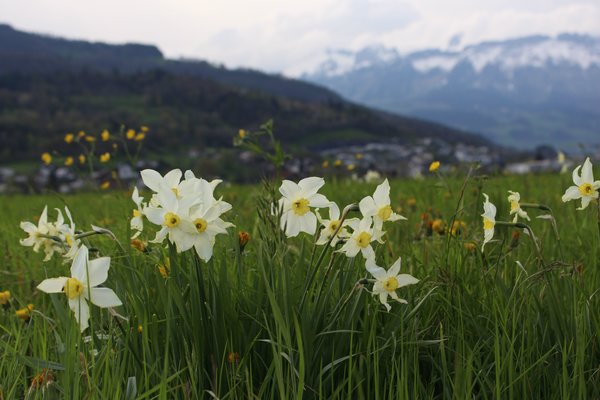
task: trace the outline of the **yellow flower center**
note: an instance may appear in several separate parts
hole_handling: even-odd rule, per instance
[[[71,235],[70,234],[66,234],[65,236],[65,240],[69,246],[73,246],[73,239]]]
[[[132,213],[133,213],[133,217],[139,217],[141,216],[141,212],[137,209],[134,209]]]
[[[483,220],[483,224],[484,230],[489,230],[493,229],[495,225],[495,221],[492,220],[486,217],[484,217]]]
[[[520,208],[518,201],[512,200],[510,201],[511,211],[512,212]]]
[[[174,228],[178,226],[180,222],[180,218],[175,214],[171,212],[169,212],[165,214],[164,218],[164,222],[166,226],[170,228]]]
[[[383,286],[386,291],[391,292],[395,291],[398,287],[399,285],[398,281],[396,277],[389,277],[383,282]]]
[[[585,183],[581,185],[580,184],[579,189],[580,193],[585,196],[589,196],[593,194],[594,190],[591,183]]]
[[[369,246],[371,241],[372,235],[367,232],[362,231],[358,236],[356,240],[359,247],[364,248],[368,247]]]
[[[386,221],[389,219],[392,213],[392,209],[390,205],[388,205],[381,207],[378,211],[378,216],[381,220]]]
[[[69,299],[74,299],[78,297],[82,294],[84,290],[84,286],[80,281],[75,278],[69,278],[65,284],[64,289],[65,294],[66,294]]]
[[[329,225],[329,229],[332,234],[337,230],[340,224],[340,221],[338,220],[332,220]]]
[[[295,214],[301,216],[305,214],[309,211],[309,202],[306,198],[302,198],[297,200],[292,203],[292,208]]]
[[[194,224],[196,229],[199,233],[201,233],[205,231],[207,227],[207,221],[201,218],[198,218],[193,221]]]
[[[178,193],[178,189],[179,188],[175,187],[171,189],[173,193],[174,193],[177,198],[180,198],[179,191]]]

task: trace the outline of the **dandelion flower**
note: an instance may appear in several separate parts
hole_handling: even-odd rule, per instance
[[[44,152],[41,156],[41,159],[44,164],[47,165],[51,164],[52,160],[52,156],[48,152]]]
[[[101,140],[105,142],[109,140],[110,139],[110,135],[109,131],[105,129],[105,130],[102,131],[101,136]]]
[[[139,142],[144,140],[145,138],[145,134],[146,133],[141,132],[137,133],[133,140]]]
[[[84,164],[86,161],[86,156],[82,154],[81,154],[78,156],[78,160],[80,164]]]
[[[494,232],[494,228],[496,223],[495,219],[496,213],[496,207],[490,202],[487,194],[483,194],[485,198],[485,201],[483,205],[484,211],[481,215],[483,219],[484,239],[482,246],[482,251],[483,251],[485,244],[489,242],[493,238]]]
[[[441,165],[439,161],[434,161],[430,164],[429,169],[429,171],[432,172],[434,172],[438,170],[440,166]]]
[[[283,196],[279,203],[282,208],[281,227],[285,232],[288,237],[296,237],[301,231],[310,234],[316,233],[317,221],[316,215],[310,209],[311,207],[324,208],[329,206],[331,202],[323,195],[316,192],[323,186],[325,182],[323,178],[315,177],[308,177],[296,183],[288,180],[284,180],[279,190]]]
[[[392,309],[388,302],[388,296],[400,303],[407,304],[407,301],[398,297],[396,290],[402,287],[418,283],[420,281],[409,274],[400,274],[401,262],[401,258],[398,258],[394,264],[386,271],[384,268],[377,266],[374,259],[367,259],[366,264],[367,271],[376,279],[373,288],[373,295],[378,295],[380,301],[386,308],[388,312]]]
[[[133,129],[128,129],[126,133],[126,138],[129,140],[133,140],[135,138],[136,134],[135,130]]]
[[[106,152],[106,153],[101,154],[99,159],[101,163],[106,163],[111,160],[109,159],[111,158],[110,153]]]
[[[105,257],[89,260],[89,254],[86,246],[82,245],[78,251],[71,266],[71,277],[62,277],[46,279],[36,287],[40,290],[47,293],[64,293],[68,298],[69,307],[73,312],[82,332],[88,327],[89,313],[89,302],[101,308],[114,307],[122,305],[121,301],[117,296],[112,289],[98,286],[104,283],[108,276],[108,271],[110,267],[110,257]]]
[[[600,188],[600,181],[594,181],[592,164],[588,156],[582,166],[577,166],[573,172],[572,178],[575,185],[568,188],[562,197],[562,201],[565,202],[572,200],[581,199],[581,207],[577,208],[577,210],[581,210],[586,209],[592,199],[598,199],[599,195],[598,191]]]
[[[64,165],[67,166],[72,166],[74,164],[74,160],[73,157],[69,156],[65,158]]]
[[[0,305],[2,306],[7,305],[11,297],[11,295],[10,291],[6,290],[7,291],[0,292]]]
[[[239,129],[238,134],[239,138],[242,139],[242,140],[246,138],[247,134],[247,132],[243,129]]]
[[[518,192],[514,192],[509,190],[508,202],[510,203],[510,215],[514,215],[513,223],[517,223],[519,216],[523,219],[530,220],[528,213],[521,209],[520,202],[520,195]]]
[[[65,143],[69,144],[73,142],[74,140],[74,135],[71,133],[67,133],[64,137],[64,139]]]
[[[84,138],[84,140],[90,143],[94,143],[96,140],[96,138],[95,137],[90,135],[86,135]]]
[[[394,212],[390,204],[390,198],[389,194],[390,190],[389,182],[386,178],[384,182],[377,186],[373,196],[367,196],[360,201],[359,206],[361,212],[364,217],[373,217],[375,225],[378,229],[381,229],[384,222],[389,221],[406,220],[406,218]]]
[[[110,187],[110,183],[109,181],[105,181],[101,183],[100,188],[100,189],[105,190],[109,189]]]
[[[16,317],[17,317],[25,321],[29,320],[31,316],[31,312],[32,312],[34,308],[33,304],[29,304],[25,307],[17,310],[15,312]]]

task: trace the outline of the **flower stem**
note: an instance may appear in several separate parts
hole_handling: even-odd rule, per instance
[[[350,204],[344,208],[340,220],[339,225],[325,245],[315,265],[310,267],[312,271],[306,285],[305,285],[302,297],[299,306],[299,310],[302,310],[306,297],[308,290],[312,284],[320,266],[329,248],[331,243],[338,233],[342,227],[343,223],[347,216],[349,212],[359,210],[358,205],[354,204]]]
[[[541,250],[532,229],[526,224],[519,222],[516,223],[500,221],[496,221],[495,225],[498,226],[514,227],[522,229],[527,231],[531,239],[534,244],[540,263],[543,263],[543,258]]]

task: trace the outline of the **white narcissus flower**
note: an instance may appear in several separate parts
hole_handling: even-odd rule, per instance
[[[97,286],[105,282],[108,276],[108,271],[110,267],[110,257],[102,257],[90,261],[88,258],[88,248],[83,244],[79,249],[73,260],[71,268],[71,277],[62,277],[46,279],[36,287],[40,290],[47,293],[59,293],[64,292],[68,299],[70,309],[74,312],[77,321],[82,332],[88,327],[89,313],[89,308],[88,301],[97,306],[103,308],[120,306],[122,303],[112,289]]]
[[[374,258],[372,259],[367,259],[366,264],[367,271],[376,279],[373,288],[373,295],[378,295],[380,301],[386,308],[388,312],[392,309],[388,302],[388,296],[397,301],[407,305],[407,301],[398,297],[396,290],[402,287],[418,283],[420,281],[409,274],[401,274],[399,273],[401,266],[401,258],[398,258],[396,262],[386,271],[384,268],[377,266]]]
[[[29,235],[27,238],[19,240],[21,245],[29,247],[33,247],[34,252],[39,252],[41,247],[46,255],[43,261],[49,261],[55,252],[64,253],[65,249],[61,242],[53,239],[51,237],[61,238],[60,228],[64,225],[64,218],[59,209],[56,223],[48,222],[47,213],[47,207],[46,205],[38,221],[37,226],[30,222],[24,221],[20,223],[20,227]]]
[[[70,223],[69,225],[65,224],[59,226],[60,236],[64,243],[70,248],[64,256],[67,259],[72,260],[75,256],[78,251],[81,240],[76,238],[76,233],[75,224],[72,218],[72,216],[68,207],[65,207],[65,213],[66,213]]]
[[[132,194],[132,200],[137,205],[136,209],[133,209],[132,216],[130,223],[130,227],[132,231],[137,231],[132,235],[131,239],[134,239],[140,235],[143,230],[143,218],[145,205],[143,202],[144,199],[139,194],[137,187],[134,187]]]
[[[573,172],[572,178],[575,185],[568,188],[562,197],[562,201],[565,202],[572,200],[581,199],[581,207],[577,208],[577,210],[581,210],[586,209],[592,199],[598,199],[599,195],[598,191],[600,188],[600,181],[594,181],[592,164],[588,156],[582,166],[577,166]],[[581,168],[581,174],[578,173]]]
[[[226,233],[226,229],[233,226],[233,224],[226,222],[220,218],[222,212],[221,205],[216,202],[212,204],[203,203],[199,206],[193,207],[190,217],[192,225],[184,224],[183,228],[189,235],[193,242],[193,246],[200,258],[206,262],[210,260],[213,254],[213,250],[216,235]]]
[[[375,253],[371,245],[372,241],[384,242],[380,239],[385,233],[373,225],[373,221],[371,217],[365,217],[361,220],[349,221],[348,226],[353,229],[353,233],[339,251],[344,253],[347,257],[354,258],[360,251],[365,258],[366,259],[371,259],[375,257]]]
[[[494,233],[494,229],[496,222],[495,220],[496,212],[497,211],[495,205],[490,202],[488,195],[484,193],[485,201],[483,205],[484,211],[481,215],[483,219],[484,239],[482,246],[482,251],[483,251],[485,244],[489,242],[493,237]]]
[[[320,208],[328,207],[330,203],[324,195],[317,193],[324,184],[323,178],[315,177],[308,177],[296,183],[288,180],[284,180],[279,190],[283,197],[279,202],[279,205],[282,209],[282,215],[280,223],[282,231],[283,229],[287,237],[296,237],[301,231],[310,234],[315,234],[317,226],[317,220],[316,216],[310,209],[311,207]]]
[[[175,169],[167,173],[164,177],[156,171],[151,169],[146,169],[141,171],[141,176],[143,181],[146,186],[156,193],[160,192],[163,189],[168,189],[174,192],[177,197],[179,197],[178,189],[182,174],[181,169]]]
[[[390,199],[390,188],[388,180],[385,178],[384,182],[377,186],[373,196],[367,196],[360,201],[359,206],[361,212],[364,217],[373,217],[374,223],[377,228],[381,229],[384,222],[389,221],[406,220],[406,218],[393,212]]]
[[[176,245],[178,252],[182,252],[190,249],[194,244],[192,238],[186,233],[194,229],[189,218],[189,212],[191,207],[196,204],[199,200],[194,197],[177,198],[175,192],[170,189],[162,188],[155,196],[160,207],[145,207],[145,215],[150,222],[163,227],[157,233],[155,239],[150,242],[162,243],[168,235],[170,241]]]
[[[316,242],[316,245],[325,245],[333,237],[330,244],[333,248],[337,244],[340,239],[345,239],[351,236],[345,227],[350,223],[355,223],[359,220],[355,218],[345,220],[340,228],[340,211],[338,205],[332,202],[329,208],[329,219],[322,219],[318,211],[317,212],[317,217],[322,227],[319,238]],[[339,226],[339,231],[334,238],[333,235]]]
[[[514,192],[509,190],[508,202],[510,203],[510,215],[514,215],[513,223],[517,222],[519,217],[520,217],[529,221],[531,219],[525,211],[521,209],[520,202],[520,195],[518,192]]]

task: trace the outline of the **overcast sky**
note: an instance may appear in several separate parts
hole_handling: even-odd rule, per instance
[[[231,67],[244,66],[295,75],[313,68],[325,55],[327,49],[359,49],[367,45],[380,44],[395,48],[402,52],[431,47],[445,48],[451,37],[462,33],[462,45],[486,40],[501,39],[537,33],[552,34],[563,32],[589,33],[600,36],[600,0],[383,0],[303,0],[299,1],[263,0],[0,0],[0,22],[11,24],[18,29],[74,38],[114,43],[137,42],[156,44],[166,56],[199,58],[221,63]]]

